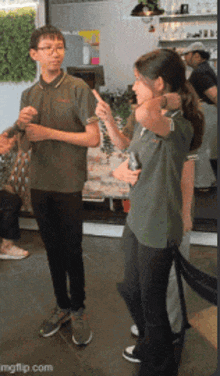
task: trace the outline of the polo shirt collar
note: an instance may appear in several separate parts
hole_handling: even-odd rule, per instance
[[[60,75],[55,78],[54,80],[49,83],[45,82],[42,77],[42,75],[40,76],[39,85],[41,89],[51,88],[55,88],[59,87],[61,83],[62,83],[66,75],[66,71],[65,73],[61,68],[61,72]]]

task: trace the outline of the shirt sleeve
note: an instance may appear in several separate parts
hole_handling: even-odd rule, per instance
[[[170,132],[168,136],[165,139],[173,150],[175,150],[175,154],[177,155],[181,153],[185,154],[185,159],[189,155],[195,154],[189,152],[190,148],[191,141],[193,136],[193,128],[188,120],[185,119],[180,112],[178,112],[172,116],[172,120],[174,124],[174,130]]]
[[[216,83],[212,77],[212,76],[206,73],[203,74],[199,72],[195,72],[190,79],[191,84],[195,87],[195,89],[202,93],[203,93],[210,88],[217,85],[216,84]]]
[[[77,86],[76,97],[76,104],[75,106],[77,110],[77,114],[80,120],[84,126],[93,121],[99,120],[98,119],[95,114],[96,102],[96,100],[89,87],[86,83],[82,82],[78,88]]]

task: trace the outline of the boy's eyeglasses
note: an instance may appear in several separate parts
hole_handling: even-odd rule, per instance
[[[42,50],[47,56],[51,56],[53,53],[55,51],[61,55],[64,54],[65,50],[65,48],[63,47],[38,47],[38,50]]]

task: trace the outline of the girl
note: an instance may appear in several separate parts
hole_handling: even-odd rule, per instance
[[[182,218],[181,176],[183,165],[189,151],[198,148],[201,143],[204,121],[203,114],[199,111],[197,98],[191,86],[186,80],[184,63],[178,54],[171,50],[165,49],[160,49],[142,56],[135,63],[134,72],[136,79],[133,89],[136,94],[138,105],[135,112],[136,123],[133,135],[128,151],[136,153],[141,164],[141,168],[136,171],[129,170],[127,159],[114,172],[114,176],[131,184],[130,197],[131,208],[128,214],[124,231],[122,245],[126,255],[124,281],[118,285],[118,290],[125,301],[132,317],[138,329],[139,335],[136,346],[129,347],[124,350],[123,355],[127,360],[141,363],[139,376],[153,376],[176,375],[178,367],[175,363],[171,329],[166,310],[166,294],[169,274],[173,258],[173,249],[175,244],[180,245],[183,231]],[[180,94],[182,101],[182,109],[174,112],[166,112],[167,101],[166,94],[176,92]],[[105,116],[105,108],[95,111],[103,120]],[[105,119],[105,123],[112,120],[109,115]]]

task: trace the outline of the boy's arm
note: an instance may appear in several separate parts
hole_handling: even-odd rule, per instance
[[[192,220],[192,206],[194,191],[194,187],[195,165],[195,161],[192,159],[188,159],[184,164],[183,168],[181,181],[182,199],[182,209],[183,229],[184,233],[188,231],[192,230],[193,225]]]
[[[95,147],[99,146],[100,142],[100,134],[99,130],[98,121],[96,121],[86,125],[85,132],[69,132],[61,131],[39,125],[33,124],[28,124],[25,129],[25,132],[29,141],[36,142],[46,140],[52,140],[61,141],[80,146],[85,147]]]

